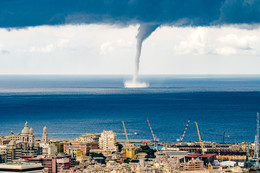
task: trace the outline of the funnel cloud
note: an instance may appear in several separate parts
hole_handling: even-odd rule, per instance
[[[137,78],[139,71],[139,67],[141,52],[143,41],[150,36],[152,32],[156,30],[156,28],[160,25],[148,24],[141,24],[138,30],[138,33],[136,37],[137,41],[136,50],[135,65],[135,69],[133,77],[133,81],[136,81],[137,79]]]
[[[152,32],[156,30],[157,27],[159,27],[159,25],[151,24],[144,23],[146,24],[141,24],[138,29],[138,33],[136,37],[137,41],[136,48],[135,65],[135,68],[132,80],[130,81],[126,81],[124,84],[126,88],[145,88],[149,86],[149,84],[144,82],[138,82],[137,77],[138,77],[139,69],[140,59],[142,47],[143,41],[150,36]]]

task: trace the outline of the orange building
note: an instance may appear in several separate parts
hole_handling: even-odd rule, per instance
[[[74,156],[76,156],[77,150],[79,150],[83,152],[83,155],[87,155],[85,154],[87,153],[92,149],[98,149],[98,143],[96,142],[89,143],[74,141],[72,142],[68,142],[64,143],[64,151],[65,153],[72,154]]]
[[[221,156],[217,155],[216,158],[220,161],[246,161],[247,159],[246,155],[219,155]]]

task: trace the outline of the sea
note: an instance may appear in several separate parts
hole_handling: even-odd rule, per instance
[[[191,119],[183,141],[187,142],[192,141],[198,141],[198,136],[195,123],[197,121],[201,135],[203,141],[207,141],[223,143],[253,142],[256,134],[257,112],[260,111],[260,75],[146,75],[138,77],[140,81],[149,83],[149,88],[124,88],[124,82],[132,78],[131,76],[109,75],[0,75],[0,136],[9,135],[12,130],[15,133],[20,133],[23,128],[26,121],[34,130],[35,138],[41,138],[43,127],[46,126],[50,138],[75,138],[85,133],[102,133],[103,130],[111,130],[116,133],[118,139],[125,139],[124,129],[122,123],[124,121],[130,139],[153,139],[147,120],[148,117],[154,133],[161,142],[175,142],[182,135],[189,118]]]

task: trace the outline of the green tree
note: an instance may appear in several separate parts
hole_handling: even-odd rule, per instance
[[[117,142],[114,144],[116,145],[119,152],[121,152],[123,147],[123,145]]]
[[[87,156],[91,156],[92,158],[95,157],[100,157],[107,158],[101,153],[90,152],[86,153]]]
[[[151,156],[154,156],[154,153],[157,151],[153,149],[152,149],[147,145],[141,145],[141,152],[144,152]]]

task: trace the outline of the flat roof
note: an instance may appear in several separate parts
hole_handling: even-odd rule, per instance
[[[9,162],[7,163],[0,163],[0,170],[4,170],[8,169],[11,170],[20,170],[35,169],[42,169],[43,167],[41,163],[36,163],[20,162]]]
[[[194,153],[190,154],[189,154],[184,157],[191,157],[194,158],[199,157],[203,154],[199,154]]]
[[[204,157],[202,158],[207,157],[212,157],[216,155],[217,154],[205,154],[199,157]]]

